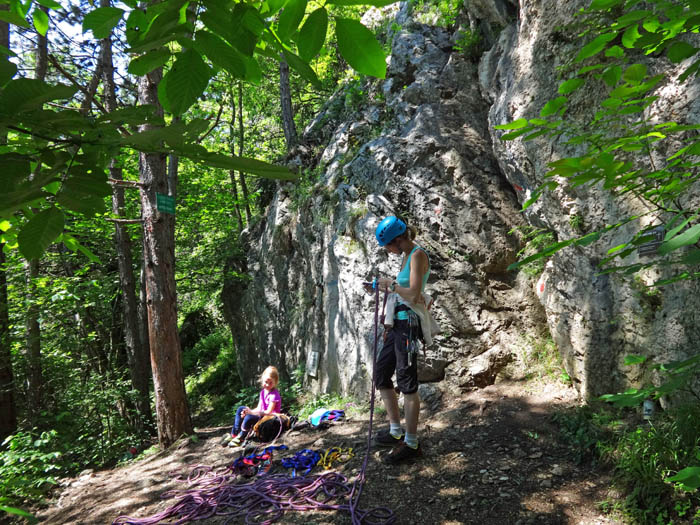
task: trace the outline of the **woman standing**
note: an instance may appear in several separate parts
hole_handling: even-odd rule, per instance
[[[382,220],[377,227],[375,233],[378,243],[390,253],[403,256],[401,267],[396,279],[380,278],[378,282],[380,290],[387,290],[397,294],[393,325],[385,331],[383,346],[377,358],[375,379],[390,422],[390,430],[378,433],[376,440],[378,445],[394,447],[385,459],[388,463],[393,464],[422,455],[417,433],[420,406],[417,372],[417,341],[422,334],[419,316],[414,311],[423,301],[423,294],[430,272],[429,259],[424,249],[415,243],[416,229],[394,216],[389,216]],[[399,392],[404,394],[405,435],[401,427],[397,395],[392,382],[394,371]]]

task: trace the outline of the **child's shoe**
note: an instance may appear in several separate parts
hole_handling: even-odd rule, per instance
[[[243,440],[241,433],[236,436],[231,438],[231,439],[228,443],[228,447],[240,447]]]

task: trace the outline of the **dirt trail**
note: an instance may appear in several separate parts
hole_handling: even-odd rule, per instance
[[[362,508],[387,506],[394,510],[397,524],[484,525],[566,524],[588,525],[617,523],[597,510],[596,502],[605,499],[609,486],[609,476],[588,466],[575,465],[573,452],[563,440],[551,418],[553,411],[576,405],[575,391],[564,386],[507,381],[479,390],[442,399],[437,406],[423,408],[419,430],[424,456],[412,463],[391,467],[381,461],[384,450],[372,450],[361,503]],[[199,439],[118,469],[91,473],[64,482],[47,508],[34,511],[44,524],[109,524],[121,513],[136,517],[152,516],[170,506],[174,501],[159,499],[164,490],[185,488],[182,483],[174,481],[174,475],[189,472],[197,463],[222,468],[239,456],[235,450],[221,447],[219,441],[225,428],[198,429]],[[368,420],[350,420],[334,424],[326,430],[313,429],[290,433],[283,441],[294,452],[303,448],[325,449],[331,446],[353,447],[358,454],[337,469],[351,479],[362,465]],[[352,522],[346,513],[308,511],[303,513],[288,513],[277,523],[340,524]],[[221,517],[196,522],[206,524],[225,523]]]

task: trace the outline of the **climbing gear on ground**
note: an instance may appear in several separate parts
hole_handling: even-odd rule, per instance
[[[404,434],[402,431],[399,437],[394,436],[388,431],[381,431],[383,432],[378,432],[375,438],[375,443],[379,446],[387,447],[391,447],[395,446],[399,443],[403,442],[404,438]]]
[[[341,463],[349,461],[354,455],[353,449],[351,448],[344,449],[340,447],[331,447],[322,454],[318,464],[325,469],[331,469],[334,462]]]
[[[407,228],[406,224],[401,220],[394,216],[388,216],[379,223],[375,231],[375,235],[380,246],[384,247],[397,237],[405,232]]]
[[[386,455],[385,462],[389,464],[396,464],[406,460],[417,458],[422,456],[422,452],[420,442],[416,448],[412,448],[403,441],[394,447],[390,453]]]
[[[270,469],[274,450],[286,450],[289,448],[285,445],[279,445],[266,447],[262,452],[239,457],[232,463],[231,468],[234,472],[246,477],[251,477],[257,474],[266,474]]]
[[[316,465],[319,461],[321,457],[320,452],[309,449],[303,449],[290,458],[282,458],[281,463],[282,467],[292,469],[292,477],[296,477],[298,471],[304,471],[302,475],[308,474]]]

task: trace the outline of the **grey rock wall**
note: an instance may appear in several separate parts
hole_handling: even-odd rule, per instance
[[[523,246],[518,229],[529,224],[555,231],[560,240],[577,234],[572,216],[583,217],[577,228],[593,228],[610,223],[639,205],[633,202],[616,203],[598,189],[561,187],[524,213],[519,212],[528,192],[540,184],[547,163],[565,154],[561,144],[502,142],[494,126],[524,116],[535,117],[543,103],[556,95],[558,58],[576,44],[556,31],[582,5],[582,1],[466,2],[461,25],[481,32],[486,52],[478,58],[454,49],[456,33],[418,22],[404,3],[395,17],[400,30],[394,34],[386,79],[366,86],[370,94],[356,107],[344,91],[336,94],[305,132],[305,143],[322,151],[311,167],[321,176],[306,199],[291,185],[280,185],[263,221],[247,231],[247,252],[231,261],[227,273],[247,274],[247,279],[228,279],[222,297],[239,353],[239,374],[250,382],[268,363],[277,365],[284,376],[317,355],[319,369],[305,381],[311,392],[340,391],[362,396],[369,392],[375,300],[364,293],[360,283],[376,275],[395,276],[400,262],[375,245],[374,228],[384,215],[399,214],[419,228],[419,241],[431,255],[430,293],[436,297],[434,312],[444,331],[420,361],[421,379],[461,388],[489,385],[528,336],[550,331],[567,369],[585,398],[644,380],[640,371],[625,371],[620,362],[627,353],[646,353],[660,358],[689,354],[698,340],[697,308],[678,305],[697,305],[698,285],[677,284],[650,298],[641,285],[655,276],[643,274],[637,282],[598,273],[596,263],[619,239],[610,239],[603,245],[564,251],[552,258],[538,280],[506,269]],[[697,99],[679,89],[681,102],[669,91],[666,110],[685,111],[698,121]],[[632,235],[642,225],[634,224],[620,235]]]

